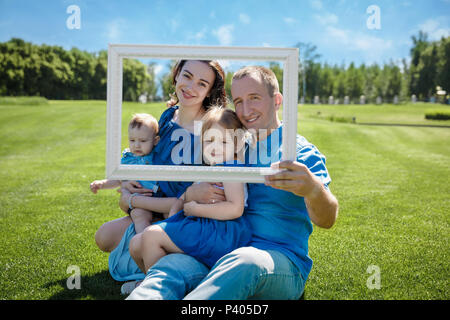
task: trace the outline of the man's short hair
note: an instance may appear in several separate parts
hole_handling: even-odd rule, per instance
[[[241,79],[245,77],[245,76],[249,76],[254,75],[260,77],[261,81],[264,83],[268,90],[269,96],[272,97],[277,93],[279,93],[279,86],[278,81],[274,73],[271,69],[261,66],[247,66],[238,70],[233,76],[232,81]]]
[[[135,128],[139,129],[143,124],[153,130],[155,135],[157,135],[159,130],[159,128],[158,121],[152,115],[144,113],[136,113],[138,114],[134,114],[129,124],[129,128]]]

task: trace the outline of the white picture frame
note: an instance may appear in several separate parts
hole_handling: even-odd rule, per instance
[[[298,48],[248,47],[198,46],[172,45],[108,44],[107,94],[106,175],[107,179],[126,180],[181,181],[199,181],[220,182],[229,181],[255,183],[264,183],[264,176],[274,172],[269,167],[229,167],[207,166],[165,165],[124,165],[120,163],[121,147],[122,102],[122,83],[123,71],[122,66],[124,58],[179,59],[217,60],[270,61],[283,62],[283,97],[282,160],[296,160],[296,149],[298,90]]]

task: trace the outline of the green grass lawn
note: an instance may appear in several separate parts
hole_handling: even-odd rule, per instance
[[[340,203],[339,219],[331,230],[315,229],[310,239],[310,255],[315,262],[306,287],[306,299],[449,299],[449,258],[450,188],[448,184],[450,169],[450,128],[400,126],[376,126],[326,121],[327,116],[356,117],[358,123],[438,124],[449,127],[450,121],[425,121],[424,114],[431,105],[418,103],[414,105],[350,106],[307,105],[299,107],[298,130],[327,156],[327,166],[333,181],[330,186]],[[89,190],[89,182],[105,177],[105,161],[106,102],[102,101],[52,101],[47,105],[0,104],[0,299],[120,299],[120,283],[113,280],[107,270],[108,255],[97,249],[94,239],[95,232],[102,223],[123,216],[117,205],[118,196],[114,190],[101,191],[95,196]],[[164,104],[142,104],[125,103],[123,109],[125,125],[133,112],[148,112],[158,117],[164,109]],[[81,289],[69,290],[65,284],[69,275],[66,271],[73,264],[81,269]],[[365,283],[371,274],[366,271],[371,264],[380,267],[381,289],[369,289]]]

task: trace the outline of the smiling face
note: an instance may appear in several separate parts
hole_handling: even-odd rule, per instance
[[[139,127],[129,127],[128,132],[129,148],[132,153],[137,156],[144,156],[150,153],[157,142],[157,137],[154,129],[146,125],[142,125]]]
[[[233,130],[231,129],[226,130],[224,127],[217,123],[215,123],[203,133],[203,157],[205,162],[210,165],[214,165],[218,163],[224,163],[230,160],[234,160],[235,152],[234,136],[232,133]]]
[[[231,90],[236,113],[241,121],[247,129],[256,129],[258,134],[258,129],[267,129],[268,132],[279,127],[281,123],[277,113],[282,101],[282,97],[280,93],[275,93],[273,97],[270,96],[267,87],[263,82],[261,78],[256,75],[250,74],[238,79],[234,79],[232,83]],[[262,139],[266,137],[258,135],[258,139]]]
[[[214,72],[208,64],[197,60],[187,60],[174,80],[176,80],[175,91],[179,101],[180,106],[185,107],[196,107],[200,108],[204,99],[209,95],[210,90],[214,84],[215,76]]]

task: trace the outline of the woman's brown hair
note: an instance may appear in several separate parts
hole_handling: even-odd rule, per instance
[[[222,68],[219,63],[215,60],[197,60],[207,64],[208,64],[213,71],[215,75],[215,79],[209,93],[209,96],[204,99],[202,105],[206,110],[212,105],[216,105],[227,106],[227,99],[225,89],[225,74]],[[181,71],[184,65],[188,60],[179,60],[174,67],[172,71],[172,82],[173,86],[176,86],[176,78]],[[178,98],[174,92],[171,96],[171,99],[167,103],[168,107],[172,107],[178,103]]]

